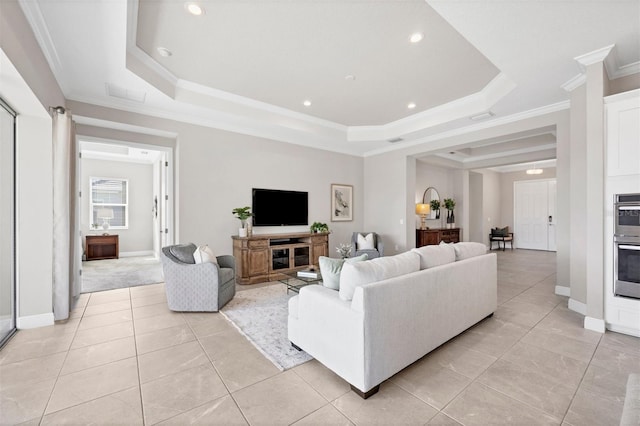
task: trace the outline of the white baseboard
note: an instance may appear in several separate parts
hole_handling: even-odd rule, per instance
[[[41,327],[54,325],[54,316],[53,312],[50,313],[19,317],[17,319],[17,329],[28,329]]]
[[[153,250],[146,250],[148,251],[143,251],[125,252],[121,252],[119,253],[119,257],[130,257],[149,256],[153,256],[154,254]]]
[[[611,331],[629,335],[637,337],[640,337],[640,330],[627,327],[613,324],[607,323],[606,328]]]
[[[563,296],[570,297],[570,287],[568,287],[556,285],[555,288],[555,294],[558,295]]]
[[[584,323],[584,328],[590,330],[595,331],[600,333],[604,333],[605,331],[605,321],[602,319],[598,319],[587,316],[585,316]]]
[[[571,310],[586,316],[587,308],[586,304],[583,303],[575,300],[576,299],[569,299],[568,304],[568,308]]]

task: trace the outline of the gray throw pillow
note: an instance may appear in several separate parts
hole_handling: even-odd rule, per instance
[[[170,252],[175,258],[184,263],[191,264],[195,264],[195,260],[193,254],[195,252],[196,248],[195,244],[191,243],[187,244],[183,244],[171,246],[169,249]]]
[[[495,236],[508,236],[509,232],[509,226],[502,228],[497,228],[492,229],[492,235]]]
[[[324,286],[334,290],[339,290],[340,275],[344,262],[352,263],[367,260],[369,255],[364,254],[356,257],[344,259],[336,259],[323,256],[319,256],[319,264]]]

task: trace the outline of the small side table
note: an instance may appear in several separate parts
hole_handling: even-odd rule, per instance
[[[116,233],[115,235],[86,235],[86,260],[113,259],[119,259],[119,237]]]

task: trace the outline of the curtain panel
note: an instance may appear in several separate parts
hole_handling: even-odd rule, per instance
[[[75,128],[70,112],[56,107],[53,111],[53,311],[55,320],[63,320],[68,318],[75,298],[79,293],[80,289],[81,247],[81,236],[79,231],[78,194],[75,172],[77,151],[76,147]]]

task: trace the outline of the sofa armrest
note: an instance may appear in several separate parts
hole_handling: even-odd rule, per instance
[[[234,270],[235,273],[235,258],[231,255],[220,255],[222,256],[216,256],[219,267],[224,268],[230,268]]]
[[[300,288],[298,304],[298,314],[295,316],[325,316],[328,311],[336,313],[338,315],[351,315],[355,312],[351,308],[351,303],[340,299],[338,291],[327,288],[321,285],[311,285]]]

